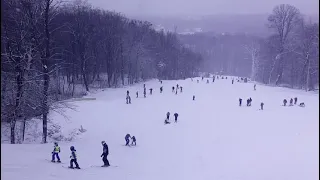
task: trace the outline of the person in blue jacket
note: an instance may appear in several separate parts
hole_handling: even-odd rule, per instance
[[[70,164],[69,168],[74,169],[73,164],[74,163],[76,167],[74,168],[79,169],[80,169],[79,164],[78,166],[76,151],[74,147],[75,146],[71,146],[70,148],[71,152],[70,160],[71,158],[70,163]]]
[[[100,142],[102,143],[103,148],[103,152],[101,156],[102,157],[104,157],[102,159],[104,163],[105,164],[101,167],[106,167],[110,166],[109,162],[107,158],[108,154],[109,154],[108,147],[108,146],[105,141]]]
[[[50,161],[55,162],[55,156],[57,158],[57,162],[61,163],[59,162],[61,162],[60,159],[59,155],[60,151],[60,147],[59,147],[57,142],[54,143],[54,148],[52,152],[52,160]]]

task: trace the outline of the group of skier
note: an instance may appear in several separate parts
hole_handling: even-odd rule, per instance
[[[130,137],[132,141],[131,143],[131,146],[136,146],[136,140],[135,136],[132,136],[131,138],[130,134],[126,134],[125,138],[126,144],[125,146],[130,146],[129,142],[130,144]]]
[[[80,168],[77,161],[76,148],[75,150],[74,146],[71,146],[70,149],[71,153],[70,158],[70,164],[69,168],[70,168],[74,169],[73,164],[75,164],[75,168],[77,169],[81,169]],[[60,156],[59,158],[59,153],[61,152],[60,148],[57,142],[54,143],[54,148],[52,152],[52,158],[51,162],[56,162],[55,159],[56,158],[57,158],[57,162],[60,163],[61,163]]]
[[[165,122],[164,120],[164,124],[170,124],[170,120],[169,122],[170,118],[170,112],[167,112]],[[174,113],[174,119],[175,117],[174,122],[177,123],[178,117],[178,113]]]
[[[73,168],[80,169],[81,169],[78,163],[77,159],[76,150],[74,146],[71,146],[70,149],[71,153],[70,158],[70,166],[67,168],[75,169]],[[101,155],[103,163],[102,167],[106,167],[110,166],[110,164],[107,158],[108,154],[109,156],[109,151],[108,146],[105,141],[102,141],[101,143],[103,147],[103,150]],[[60,147],[59,147],[57,142],[55,142],[54,145],[54,149],[52,152],[52,158],[51,162],[56,162],[55,159],[56,157],[58,163],[62,163],[61,162],[59,155],[60,151],[61,153]],[[75,168],[74,166],[75,164]]]

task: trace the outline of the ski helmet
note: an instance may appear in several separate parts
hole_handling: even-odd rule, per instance
[[[101,142],[102,146],[103,145],[107,143],[104,141]]]
[[[75,150],[74,146],[71,146],[70,149],[71,151]]]
[[[56,142],[53,143],[55,144],[53,145],[58,146],[58,143]]]

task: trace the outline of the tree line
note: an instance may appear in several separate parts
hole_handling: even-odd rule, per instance
[[[201,54],[193,51],[183,45],[174,32],[155,31],[149,22],[130,19],[119,13],[95,8],[83,1],[77,1],[70,3],[65,3],[54,0],[1,0],[1,7],[1,117],[2,123],[10,123],[10,140],[12,144],[16,142],[15,132],[16,122],[21,120],[25,123],[28,119],[41,116],[43,131],[42,143],[47,143],[47,127],[49,110],[55,110],[61,106],[65,107],[61,100],[80,95],[77,90],[83,86],[86,92],[94,88],[116,87],[132,84],[152,78],[167,79],[177,79],[190,77],[198,73],[202,58]]]
[[[190,48],[200,52],[204,58],[203,69],[208,72],[218,73],[222,74],[251,77],[252,80],[266,84],[304,89],[307,91],[318,88],[319,80],[319,23],[311,21],[299,11],[296,7],[286,4],[282,4],[275,7],[269,16],[266,20],[266,24],[269,29],[271,35],[267,37],[258,37],[244,32],[233,34],[229,33],[217,34],[207,32],[190,35],[179,35],[181,41],[189,46]]]

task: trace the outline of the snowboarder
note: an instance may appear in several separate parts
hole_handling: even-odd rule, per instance
[[[124,146],[130,146],[129,143],[130,142],[129,138],[131,138],[130,134],[127,134],[125,137],[126,145]]]
[[[243,99],[239,98],[239,106],[243,105],[242,104],[242,100]]]
[[[136,98],[138,98],[138,90],[136,93]]]
[[[295,97],[294,99],[294,103],[296,106],[297,101],[297,97]]]
[[[136,146],[136,140],[135,136],[132,136],[131,140],[132,139],[131,147],[132,146],[134,146],[132,145]]]
[[[287,100],[285,98],[283,101],[284,106],[286,106]]]
[[[173,85],[172,90],[173,93],[175,88],[175,87]]]
[[[175,123],[177,123],[178,113],[174,113],[175,121]]]
[[[59,147],[57,142],[55,142],[54,145],[54,150],[52,152],[52,162],[55,162],[55,156],[57,158],[57,162],[61,163],[59,162],[61,162],[60,159],[59,155],[60,151],[60,147]]]
[[[195,99],[195,95],[193,95],[193,102]]]
[[[180,91],[182,94],[182,91],[183,87],[181,85],[180,87]]]
[[[80,168],[77,161],[76,150],[74,147],[75,146],[71,146],[70,148],[71,152],[71,157],[70,155],[71,161],[70,159],[70,164],[69,168],[74,169],[73,164],[74,163],[76,167],[74,168],[79,169],[80,169]]]
[[[103,147],[103,151],[101,156],[102,158],[102,160],[104,164],[102,167],[106,167],[110,166],[109,162],[107,158],[107,157],[109,153],[108,148],[108,146],[105,141],[102,141],[101,143]]]
[[[150,95],[152,95],[152,90],[154,89],[150,88],[149,91],[150,91]]]
[[[263,110],[264,103],[262,101],[260,105],[261,106],[261,110]]]
[[[293,107],[293,99],[291,98],[289,102],[291,107],[292,105]]]
[[[162,85],[160,88],[160,93],[162,93],[163,89]]]
[[[144,98],[146,98],[146,88],[144,88],[144,93],[143,91],[144,95]]]
[[[256,84],[254,84],[254,90],[256,90]]]

